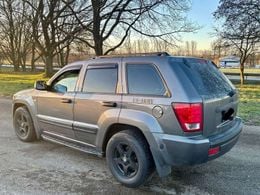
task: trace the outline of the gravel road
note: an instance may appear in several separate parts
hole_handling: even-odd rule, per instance
[[[85,154],[66,147],[42,141],[31,143],[23,143],[17,139],[12,127],[11,112],[11,99],[0,98],[0,194],[115,194],[201,194],[260,194],[260,127],[246,126],[236,146],[228,153],[222,157],[206,164],[190,167],[175,168],[171,175],[162,179],[155,174],[145,185],[137,189],[129,189],[119,184],[112,176],[107,168],[105,160],[92,155]]]

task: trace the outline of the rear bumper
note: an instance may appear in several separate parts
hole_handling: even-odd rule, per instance
[[[157,140],[158,146],[157,152],[153,152],[153,154],[156,153],[161,157],[163,162],[168,165],[172,166],[189,165],[204,163],[208,161],[216,158],[224,154],[230,150],[236,143],[242,130],[243,125],[240,118],[236,118],[231,128],[225,132],[208,138],[202,136],[198,136],[187,138],[189,137],[178,136],[163,134],[154,134]],[[219,147],[220,151],[216,154],[211,156],[208,155],[209,148]]]

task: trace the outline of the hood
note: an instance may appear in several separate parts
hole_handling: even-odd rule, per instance
[[[36,90],[34,89],[25,89],[27,90],[22,90],[18,92],[13,95],[13,99],[15,99],[20,98],[18,99],[23,98],[27,98],[29,95],[29,97],[34,95],[36,92]]]

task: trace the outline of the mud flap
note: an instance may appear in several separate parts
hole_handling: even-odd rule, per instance
[[[162,158],[160,158],[160,154],[157,153],[156,150],[155,150],[152,148],[150,148],[150,150],[152,153],[152,154],[156,168],[156,170],[159,176],[162,177],[168,176],[171,173],[172,169],[171,171],[171,166],[166,164],[166,162],[165,164]]]

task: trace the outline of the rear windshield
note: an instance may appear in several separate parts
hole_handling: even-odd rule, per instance
[[[219,71],[215,64],[208,60],[201,59],[187,58],[174,58],[171,62],[173,69],[175,65],[180,65],[180,66],[184,71],[197,90],[199,94],[204,99],[209,99],[222,97],[228,95],[233,95],[235,91],[235,87],[232,84],[223,73]]]

